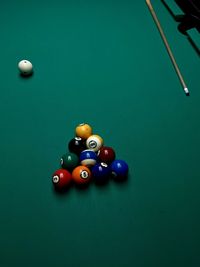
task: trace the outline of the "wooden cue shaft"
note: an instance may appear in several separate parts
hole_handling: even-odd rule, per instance
[[[150,0],[146,0],[146,2],[154,20],[157,27],[164,43],[168,53],[172,62],[179,79],[182,85],[184,91],[187,96],[189,95],[189,91],[186,85],[182,75],[174,57],[168,42],[162,28],[160,23],[155,12],[153,8]]]

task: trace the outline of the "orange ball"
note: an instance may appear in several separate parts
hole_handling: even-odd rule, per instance
[[[83,123],[81,124],[80,124],[76,127],[75,131],[75,135],[78,137],[81,137],[82,139],[86,139],[90,136],[92,135],[92,128],[89,124]]]
[[[91,177],[91,171],[85,166],[78,166],[73,170],[72,174],[72,178],[75,183],[80,185],[82,184],[86,184],[90,181]]]

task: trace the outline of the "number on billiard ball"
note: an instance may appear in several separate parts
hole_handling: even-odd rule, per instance
[[[52,181],[56,189],[63,189],[67,187],[71,182],[72,180],[72,176],[70,172],[64,169],[60,169],[56,171],[55,171],[53,175],[52,176]]]
[[[77,166],[72,172],[72,178],[75,183],[79,185],[88,184],[91,178],[91,172],[88,167],[84,166]]]
[[[92,135],[86,140],[86,144],[87,148],[92,150],[96,152],[97,151],[103,146],[103,139],[98,135]]]

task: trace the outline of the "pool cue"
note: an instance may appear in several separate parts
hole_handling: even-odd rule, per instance
[[[171,60],[176,72],[181,83],[184,91],[187,96],[189,96],[189,91],[186,85],[182,75],[178,66],[172,52],[168,42],[162,28],[160,23],[154,10],[151,3],[151,0],[146,0],[146,4],[147,4],[150,11],[157,27],[164,43]]]

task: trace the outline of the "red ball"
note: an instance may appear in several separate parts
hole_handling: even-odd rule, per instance
[[[67,187],[70,183],[72,180],[72,176],[70,172],[64,169],[58,169],[57,172],[56,170],[52,176],[52,181],[54,185],[57,189],[63,189]]]
[[[102,146],[98,152],[98,157],[101,162],[106,162],[104,163],[110,164],[115,158],[115,151],[110,147],[103,146],[103,148]]]

